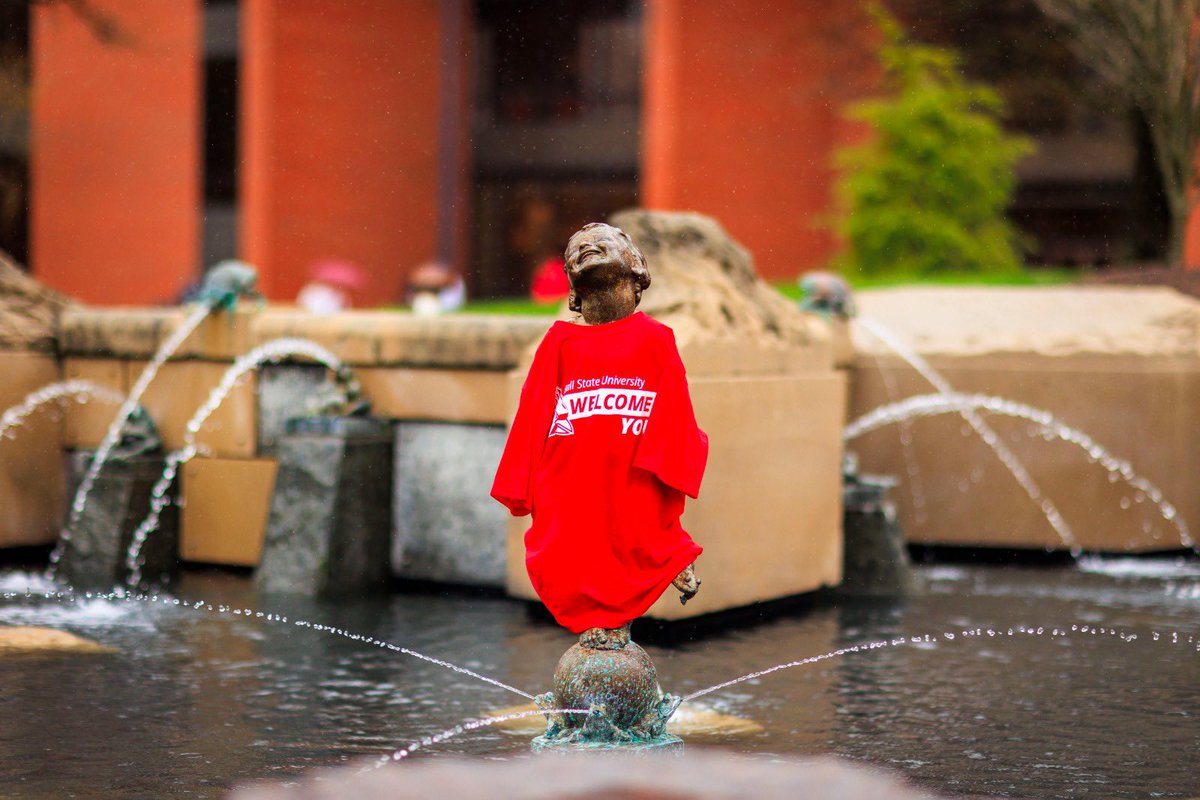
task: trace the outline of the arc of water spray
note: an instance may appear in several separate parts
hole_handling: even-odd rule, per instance
[[[170,356],[191,334],[208,315],[213,308],[205,303],[195,308],[178,328],[165,340],[141,374],[110,424],[83,477],[73,499],[68,519],[49,558],[48,575],[54,578],[60,560],[72,537],[72,532],[81,518],[89,495],[102,468],[119,440],[126,421],[138,406],[142,396],[162,366]]]
[[[1044,626],[1016,625],[1005,628],[968,628],[957,633],[949,631],[940,634],[916,636],[899,635],[893,638],[866,642],[781,664],[746,674],[691,693],[682,698],[682,702],[687,702],[720,690],[784,670],[813,664],[852,654],[908,645],[924,645],[976,638],[991,639],[1024,635],[1040,637],[1048,633],[1052,637],[1068,637],[1074,634],[1081,634],[1117,637],[1128,643],[1139,640],[1139,634],[1113,627],[1074,623],[1068,626]],[[1193,634],[1185,640],[1176,632],[1171,633],[1170,643],[1192,645],[1200,653],[1200,645]],[[1151,640],[1157,642],[1164,635],[1157,631],[1151,631]]]
[[[426,748],[458,735],[471,731],[510,721],[536,716],[555,714],[565,714],[584,715],[591,713],[586,709],[551,709],[546,711],[540,710],[518,712],[505,715],[467,721],[445,731],[412,742],[406,746],[380,758],[376,763],[363,772],[403,760],[419,749]]]
[[[996,433],[972,408],[958,410],[960,415],[992,450],[1025,491],[1032,501],[1038,505],[1057,534],[1073,555],[1078,555],[1081,550],[1070,528],[1052,501],[1042,493],[1040,488],[1017,457],[1004,444]],[[918,354],[907,346],[884,325],[865,317],[859,317],[857,321],[861,327],[905,360],[941,394],[953,394],[954,390],[947,381]]]
[[[330,634],[418,659],[479,680],[531,700],[535,699],[533,695],[507,684],[451,662],[427,655],[414,650],[366,635],[353,633],[344,629],[299,619],[291,620],[283,615],[246,608],[236,608],[219,604],[215,606],[204,600],[188,601],[166,595],[150,594],[134,594],[120,589],[107,593],[87,592],[80,595],[72,591],[60,591],[44,592],[38,594],[42,599],[75,602],[81,599],[87,600],[155,603],[167,606],[179,607],[223,615],[228,613],[248,619],[258,619],[268,623],[291,624],[298,627]],[[32,598],[35,594],[27,589],[25,592],[0,592],[0,599]]]
[[[341,361],[328,350],[313,342],[299,338],[283,337],[265,343],[238,358],[226,371],[207,399],[196,411],[185,427],[184,447],[168,455],[163,473],[151,489],[150,511],[133,533],[126,555],[127,585],[136,588],[142,581],[141,568],[144,564],[141,553],[147,538],[159,525],[162,512],[170,502],[168,491],[180,467],[200,452],[195,438],[204,424],[244,376],[264,363],[278,361],[286,357],[305,356],[335,371],[341,368]]]
[[[26,395],[21,402],[7,409],[0,417],[0,440],[6,438],[10,431],[22,424],[27,418],[45,404],[70,398],[85,402],[91,397],[114,403],[120,403],[125,398],[120,393],[85,380],[69,380],[42,387]]]
[[[1072,443],[1086,451],[1089,457],[1099,462],[1113,475],[1118,475],[1134,488],[1142,492],[1158,505],[1163,518],[1173,523],[1178,531],[1181,545],[1194,549],[1196,545],[1186,523],[1173,505],[1167,501],[1159,488],[1135,472],[1129,462],[1114,456],[1088,435],[1061,422],[1048,411],[1002,398],[984,395],[952,392],[916,396],[872,410],[850,423],[843,432],[843,440],[848,441],[889,424],[917,417],[933,416],[948,413],[960,413],[965,409],[975,411],[980,410],[1034,422],[1044,434]]]
[[[911,424],[906,422],[901,425],[899,440],[905,465],[906,478],[905,483],[908,489],[915,512],[915,523],[919,526],[927,519],[926,500],[921,472],[913,450]],[[894,402],[899,393],[895,379],[890,370],[883,369],[879,355],[875,353],[874,358],[877,369],[882,379],[889,403]]]

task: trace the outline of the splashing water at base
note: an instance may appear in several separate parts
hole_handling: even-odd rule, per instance
[[[366,635],[355,633],[336,627],[299,619],[291,620],[285,615],[248,608],[231,606],[203,601],[187,601],[165,593],[135,594],[119,590],[107,593],[89,592],[79,594],[69,591],[27,592],[0,592],[0,599],[6,600],[38,598],[45,601],[81,603],[89,609],[106,608],[114,609],[133,603],[155,604],[198,612],[260,620],[266,623],[278,623],[329,634],[374,647],[409,656],[470,677],[532,700],[533,695],[458,665]]]
[[[328,350],[313,342],[296,338],[285,337],[270,341],[241,356],[229,367],[208,397],[185,426],[184,448],[168,455],[162,475],[151,489],[150,510],[145,518],[134,531],[126,555],[125,562],[128,572],[127,585],[134,588],[141,587],[144,562],[141,552],[149,535],[158,528],[162,512],[171,501],[169,490],[181,465],[195,456],[200,451],[195,439],[204,424],[239,382],[249,373],[265,363],[276,362],[286,358],[301,356],[311,359],[334,371],[341,369],[341,361]]]
[[[123,399],[122,395],[114,391],[85,380],[69,380],[44,386],[27,395],[22,401],[5,411],[0,417],[0,441],[11,437],[19,426],[35,412],[47,404],[70,399],[82,403],[86,403],[93,399],[111,403],[120,403]]]
[[[1049,523],[1064,544],[1075,556],[1082,552],[1070,528],[1050,499],[1046,497],[1020,461],[1003,443],[1000,438],[973,409],[964,409],[958,412],[994,453],[1034,503],[1038,505]],[[951,394],[955,392],[950,384],[919,355],[898,338],[890,329],[876,321],[860,316],[856,320],[861,327],[890,348],[911,366],[941,394]]]
[[[442,732],[411,742],[405,747],[394,750],[391,754],[381,757],[374,767],[379,767],[406,759],[419,749],[427,748],[464,733],[531,717],[537,716],[544,717],[550,714],[585,715],[590,712],[586,709],[550,709],[545,711],[540,710],[526,711],[466,721]]]
[[[1196,550],[1196,544],[1186,523],[1173,504],[1167,501],[1159,488],[1135,472],[1129,462],[1114,456],[1088,435],[1061,422],[1047,411],[995,396],[950,392],[933,395],[920,395],[875,409],[850,423],[843,432],[843,441],[849,441],[877,429],[900,421],[949,413],[961,413],[965,410],[982,411],[1034,422],[1047,440],[1058,439],[1075,445],[1084,450],[1091,460],[1099,463],[1115,478],[1121,479],[1156,504],[1163,518],[1175,526],[1182,546]]]
[[[1200,581],[1185,569],[1115,576],[1076,568],[918,567],[930,589],[901,603],[807,603],[802,611],[665,647],[634,631],[655,662],[663,688],[679,696],[695,694],[775,665],[810,659],[805,667],[780,670],[705,693],[703,703],[717,713],[754,721],[762,727],[703,742],[766,758],[830,754],[900,771],[919,787],[955,796],[1200,797],[1200,775],[1178,754],[1200,747],[1197,598],[1187,598]],[[267,778],[282,781],[302,770],[359,758],[373,764],[399,742],[420,742],[478,717],[481,709],[496,707],[498,686],[370,643],[398,641],[509,686],[548,690],[554,664],[574,638],[554,626],[532,622],[521,603],[472,597],[400,595],[338,605],[279,595],[261,607],[251,579],[230,574],[186,570],[169,597],[124,600],[0,598],[0,624],[61,625],[120,651],[111,656],[0,661],[0,683],[9,695],[0,744],[6,751],[35,753],[33,760],[0,760],[0,783],[31,795],[62,796],[107,787],[108,796],[222,796],[229,785]],[[448,738],[416,754],[508,758],[528,755],[530,739],[492,725]]]

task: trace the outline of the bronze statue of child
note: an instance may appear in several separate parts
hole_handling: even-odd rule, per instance
[[[570,284],[569,307],[582,315],[582,324],[558,321],[548,330],[534,358],[491,493],[517,516],[532,514],[532,524],[525,536],[526,566],[536,592],[558,622],[581,637],[584,646],[619,650],[628,640],[628,627],[674,583],[685,603],[699,588],[692,565],[702,550],[679,524],[686,497],[697,497],[708,454],[708,438],[696,423],[685,373],[671,329],[635,309],[651,280],[645,258],[623,230],[593,222],[571,236],[565,252],[565,269]]]

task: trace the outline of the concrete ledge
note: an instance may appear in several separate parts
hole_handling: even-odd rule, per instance
[[[289,307],[269,307],[259,310],[245,303],[232,314],[220,313],[208,317],[179,349],[172,359],[232,360],[258,344],[283,336],[306,338],[323,346],[348,363],[357,366],[426,366],[505,370],[517,364],[526,347],[540,339],[552,320],[541,317],[450,315],[433,318],[417,317],[405,312],[352,311],[322,317]],[[189,313],[189,308],[87,308],[65,311],[62,321],[61,352],[68,357],[148,359]]]

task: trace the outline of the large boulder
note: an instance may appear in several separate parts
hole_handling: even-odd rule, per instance
[[[697,213],[638,210],[625,210],[612,216],[610,223],[626,231],[647,258],[653,284],[643,296],[640,309],[671,327],[680,340],[711,337],[749,339],[765,345],[786,344],[804,346],[828,335],[821,326],[758,277],[751,254],[730,236],[716,220]]]
[[[72,304],[68,298],[43,286],[25,273],[4,252],[0,250],[0,349],[51,351],[55,349],[59,317],[63,309]]]

